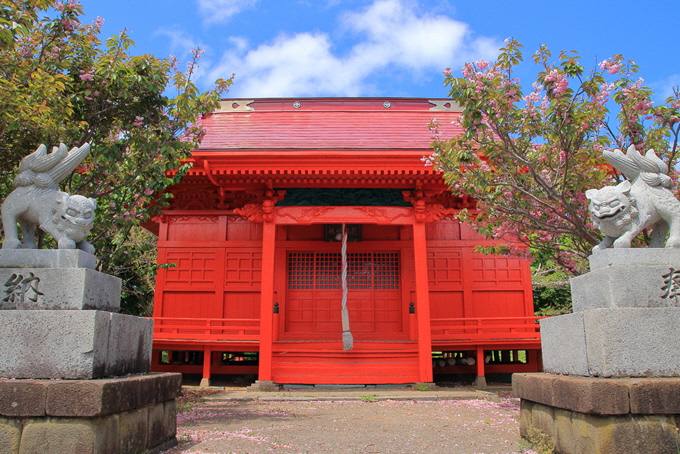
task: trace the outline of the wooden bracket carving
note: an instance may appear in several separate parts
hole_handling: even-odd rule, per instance
[[[234,213],[243,217],[252,222],[273,222],[274,218],[274,208],[277,201],[282,199],[285,194],[285,191],[275,191],[270,189],[266,191],[264,200],[260,203],[247,203],[241,208],[235,208]]]
[[[414,220],[417,222],[435,222],[447,216],[453,215],[457,210],[451,206],[450,197],[442,196],[441,192],[434,193],[430,193],[419,190],[414,191],[404,191],[404,199],[413,205],[414,213]]]

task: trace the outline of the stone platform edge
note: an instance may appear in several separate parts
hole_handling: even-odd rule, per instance
[[[604,415],[680,415],[680,377],[656,378],[609,378],[563,375],[544,373],[515,373],[512,377],[513,394],[518,398],[553,407],[585,414]]]
[[[77,249],[0,249],[0,268],[83,268],[96,270],[96,256]]]
[[[181,393],[181,373],[150,373],[111,378],[80,380],[0,379],[0,415],[15,418],[36,417],[95,418],[159,404],[177,398]]]

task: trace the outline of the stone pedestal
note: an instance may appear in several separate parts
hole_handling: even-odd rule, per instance
[[[516,396],[521,396],[520,435],[530,440],[536,436],[537,432],[552,439],[557,452],[565,454],[587,453],[592,454],[606,453],[619,454],[677,453],[678,427],[680,420],[680,378],[604,378],[567,376],[537,373],[513,374],[513,391]]]
[[[38,310],[14,310],[0,312],[0,377],[13,378],[58,379],[87,379],[149,372],[151,360],[153,320],[104,311]]]
[[[590,257],[591,272],[571,280],[574,313],[541,320],[542,349],[544,370],[551,373],[609,377],[659,377],[680,376],[680,262],[680,249],[608,249],[597,253]]]
[[[541,320],[541,330],[544,371],[549,373],[607,377],[667,377],[680,375],[680,307],[655,307],[653,308],[623,308],[595,309]]]
[[[0,299],[0,453],[59,453],[68,454],[135,453],[166,449],[176,444],[175,399],[180,393],[181,374],[149,374],[152,348],[153,320],[119,314],[121,279],[94,271],[95,257],[78,250],[0,250],[0,281],[4,286]]]
[[[0,283],[4,284],[4,290],[1,294],[0,305],[0,310],[100,310],[114,312],[119,312],[120,306],[121,280],[117,278],[94,270],[81,268],[0,268]]]
[[[635,307],[639,308],[662,307],[680,307],[680,249],[671,248],[665,249],[635,248],[623,249],[619,248],[600,251],[589,258],[590,272],[572,279],[571,284],[573,309],[574,313],[599,308],[616,308]],[[676,292],[671,291],[674,287],[677,287]]]
[[[138,375],[112,379],[55,381],[51,380],[0,380],[0,453],[87,453],[106,454],[156,452],[168,449],[175,445],[176,421],[175,399],[181,393],[181,374],[173,373]]]
[[[559,453],[618,453],[677,452],[677,432],[676,415],[680,417],[680,377],[680,350],[680,249],[607,249],[590,256],[590,272],[571,280],[574,313],[541,320],[542,355],[545,374],[513,374],[513,385],[516,396],[522,399],[522,435],[530,439],[532,431],[538,431],[553,439]]]
[[[1,249],[2,261],[2,267],[13,268],[81,268],[94,270],[96,267],[96,257],[83,251],[75,249],[67,249],[37,250],[29,249]]]
[[[4,250],[0,251],[0,282],[5,286],[0,294],[0,310],[79,310],[86,309],[119,312],[121,285],[120,279],[94,270],[96,263],[94,255],[77,250]]]

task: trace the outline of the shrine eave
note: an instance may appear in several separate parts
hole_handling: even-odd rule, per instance
[[[226,152],[212,151],[208,152],[202,151],[193,153],[189,161],[194,163],[191,173],[199,173],[203,170],[210,172],[225,172],[229,173],[245,171],[254,171],[272,173],[272,171],[292,171],[305,173],[314,172],[363,171],[401,172],[406,171],[417,173],[425,172],[433,173],[434,169],[425,165],[422,159],[429,151],[419,149],[417,150],[323,150],[308,151],[292,150],[283,152],[279,150],[273,151],[234,151]]]
[[[403,188],[428,187],[445,187],[441,173],[432,167],[425,166],[421,160],[422,154],[413,152],[387,153],[383,151],[372,153],[330,153],[322,155],[317,153],[265,154],[254,155],[250,153],[229,154],[195,153],[192,160],[194,164],[184,182],[207,180],[220,187],[242,187],[264,185],[271,187],[382,187]]]
[[[185,185],[198,184],[209,181],[214,185],[232,190],[245,189],[250,186],[262,186],[283,188],[290,187],[345,187],[349,188],[364,187],[372,187],[399,188],[406,189],[419,187],[447,187],[440,175],[429,174],[403,174],[395,173],[375,175],[357,173],[351,174],[309,173],[311,174],[259,173],[252,172],[248,173],[224,175],[217,173],[211,174],[191,175],[184,178],[182,184]]]

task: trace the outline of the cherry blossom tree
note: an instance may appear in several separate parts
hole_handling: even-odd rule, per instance
[[[463,108],[460,123],[464,133],[452,139],[444,140],[453,125],[430,124],[434,137],[434,153],[424,160],[441,169],[454,192],[470,195],[477,201],[477,210],[461,212],[460,217],[473,223],[477,230],[487,237],[507,240],[489,252],[522,254],[528,250],[544,261],[553,261],[573,273],[583,272],[583,261],[602,236],[590,223],[584,191],[601,187],[621,178],[601,157],[602,150],[634,145],[643,152],[651,148],[673,169],[676,163],[680,116],[680,97],[677,92],[663,105],[655,107],[651,101],[652,93],[637,75],[639,67],[619,54],[603,61],[587,72],[575,51],[561,52],[555,62],[547,47],[542,46],[531,58],[537,69],[536,80],[528,91],[515,76],[517,66],[523,62],[522,46],[516,39],[508,39],[495,62],[478,61],[464,65],[461,77],[454,77],[449,68],[444,73],[446,86],[450,87],[449,96]]]
[[[201,94],[193,80],[201,52],[194,51],[193,60],[183,69],[174,57],[158,58],[151,55],[133,55],[134,43],[125,31],[102,42],[99,36],[103,21],[100,17],[91,24],[82,23],[83,7],[75,0],[62,1],[46,0],[0,0],[0,157],[0,201],[12,190],[12,181],[21,158],[33,151],[42,143],[51,146],[64,142],[70,147],[90,142],[92,152],[64,184],[64,190],[96,198],[98,202],[95,227],[88,238],[96,247],[100,270],[125,276],[124,298],[130,296],[123,306],[139,313],[147,303],[138,301],[139,289],[129,286],[149,284],[144,275],[155,271],[146,257],[149,249],[140,242],[139,226],[160,210],[169,195],[164,193],[165,188],[179,181],[188,168],[183,162],[197,146],[203,134],[202,128],[194,121],[218,107],[220,96],[232,83],[232,78],[216,80],[214,89]]]

